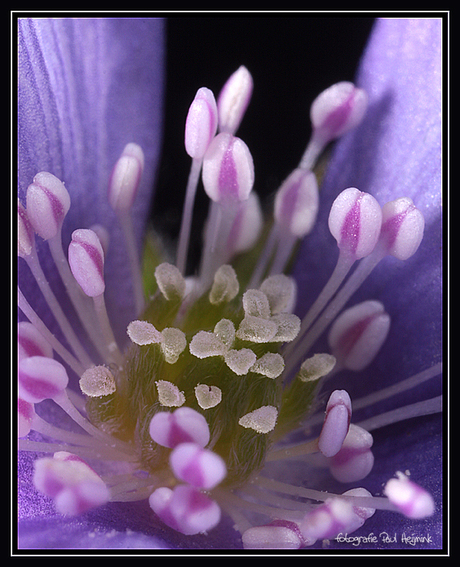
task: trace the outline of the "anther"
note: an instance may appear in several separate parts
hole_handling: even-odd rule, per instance
[[[141,179],[144,166],[144,154],[142,148],[138,145],[134,143],[129,143],[125,147],[120,157],[117,161],[112,171],[108,187],[108,200],[113,210],[117,212],[124,212],[130,210],[134,202]]]
[[[222,398],[222,390],[216,386],[212,385],[210,386],[206,384],[198,384],[194,389],[196,398],[199,406],[203,409],[209,409],[216,406],[221,402]]]
[[[222,356],[226,353],[227,348],[220,338],[213,333],[205,331],[200,331],[194,335],[189,345],[189,349],[192,355],[200,359],[215,356]]]
[[[265,318],[248,315],[243,318],[236,333],[237,338],[256,343],[264,343],[271,342],[277,333],[278,329],[278,325],[275,321],[266,319]]]
[[[214,279],[209,295],[210,304],[217,305],[224,302],[230,302],[239,293],[239,284],[236,273],[232,266],[228,265],[223,265],[215,272]]]
[[[202,159],[217,130],[217,107],[214,95],[210,89],[202,86],[197,92],[187,114],[185,129],[185,147],[189,156],[195,159]]]
[[[380,349],[387,336],[390,325],[390,316],[385,312],[384,307],[380,302],[370,300],[359,304],[342,312],[331,327],[328,339],[332,354],[336,357],[339,365],[348,369],[356,371],[362,370],[370,364]]]
[[[155,381],[158,393],[158,398],[161,405],[167,407],[178,407],[182,406],[185,402],[185,396],[183,392],[179,390],[177,386],[171,382],[163,380]]]
[[[299,167],[306,169],[312,169],[319,155],[328,143],[355,127],[361,122],[367,109],[368,98],[366,92],[349,82],[340,82],[333,85],[321,93],[313,102],[310,109],[310,117],[313,129],[312,137],[302,157]]]
[[[155,268],[155,277],[159,288],[164,297],[169,301],[182,299],[184,295],[186,286],[184,278],[176,266],[168,263],[163,263]]]
[[[283,312],[291,313],[296,302],[297,288],[295,280],[291,277],[282,274],[278,274],[266,278],[261,284],[260,289],[266,296],[269,303],[271,314],[274,315]]]
[[[214,138],[205,154],[203,162],[203,171],[202,175],[204,187],[208,196],[215,202],[235,202],[247,199],[252,189],[254,181],[254,166],[251,154],[246,144],[239,138],[235,137],[228,133],[220,133]]]
[[[162,487],[155,490],[149,498],[149,503],[152,509],[165,524],[185,535],[192,535],[205,532],[213,528],[219,523],[221,516],[220,508],[216,502],[193,487],[185,485],[180,485],[172,489],[166,487]]]
[[[301,549],[306,543],[296,523],[285,520],[276,520],[268,525],[261,526],[257,526],[247,529],[242,535],[243,545],[244,549]]]
[[[257,360],[255,364],[251,367],[251,371],[265,376],[269,378],[274,379],[281,375],[284,369],[284,359],[280,354],[276,353],[272,353],[268,352],[270,353],[265,353],[262,357]]]
[[[40,332],[36,328],[34,325],[28,322],[20,322],[18,325],[18,359],[34,356],[40,356],[52,358],[53,352],[52,348]]]
[[[185,349],[187,345],[185,334],[180,329],[174,328],[166,328],[161,332],[163,339],[160,346],[167,363],[172,364],[176,363],[180,355]]]
[[[318,447],[322,454],[327,457],[331,457],[338,453],[341,448],[348,431],[350,423],[352,410],[350,397],[345,390],[336,390],[331,394],[326,407],[326,413],[322,430],[318,439]]]
[[[250,349],[246,348],[243,348],[238,350],[234,349],[230,349],[225,353],[224,358],[226,365],[236,374],[240,376],[246,375],[249,371],[251,367],[255,364],[257,358],[254,352]]]
[[[182,443],[176,446],[171,453],[170,458],[170,463],[171,469],[176,478],[198,489],[210,490],[219,484],[225,477],[227,473],[226,465],[222,457],[211,451],[203,448],[199,445],[190,441],[189,443]]]
[[[17,253],[20,258],[27,258],[31,254],[34,247],[34,231],[24,207],[18,199],[18,216],[17,214],[18,221],[17,225],[18,239],[18,248]]]
[[[150,435],[154,441],[160,445],[170,448],[173,448],[182,443],[191,442],[198,444],[201,447],[205,447],[209,442],[210,434],[208,425],[203,415],[191,408],[184,406],[172,412],[160,412],[155,414],[150,422],[149,429]]]
[[[26,197],[26,205],[28,217],[34,229],[43,239],[47,240],[57,235],[60,231],[65,217],[70,207],[70,196],[62,181],[50,173],[46,172],[41,172],[35,176],[32,184],[28,186]]]
[[[402,198],[386,203],[382,208],[382,226],[380,240],[384,247],[387,253],[401,260],[406,260],[414,254],[420,245],[423,235],[425,222],[422,214],[415,206],[410,198]]]
[[[243,427],[252,429],[258,433],[266,434],[273,430],[275,427],[278,415],[278,411],[276,407],[267,405],[269,406],[263,406],[253,411],[246,414],[239,419],[238,423]]]
[[[34,404],[18,398],[17,403],[18,415],[17,428],[18,438],[24,437],[28,435],[31,429],[31,427],[35,414]]]
[[[348,188],[339,194],[332,205],[328,222],[330,231],[336,240],[341,251],[346,253],[355,259],[360,259],[370,254],[374,249],[378,239],[382,222],[382,209],[374,197],[355,188]]]
[[[315,381],[331,372],[334,368],[336,364],[336,360],[334,356],[326,353],[317,353],[303,362],[298,375],[299,379],[305,382],[311,381]]]
[[[219,122],[219,130],[222,132],[227,132],[231,134],[235,134],[245,113],[251,98],[253,87],[253,80],[251,74],[245,66],[240,66],[230,77],[226,82],[219,94],[217,103]]]
[[[302,238],[311,232],[316,220],[319,204],[319,198],[318,187],[315,175],[310,171],[299,169],[295,169],[286,179],[277,191],[275,199],[274,212],[275,221],[281,229],[298,238]]]
[[[247,200],[238,202],[238,208],[229,235],[226,247],[226,252],[229,259],[238,254],[251,250],[259,237],[262,229],[264,220],[259,198],[255,192],[251,192]]]
[[[146,321],[135,320],[130,322],[127,328],[127,333],[131,341],[136,344],[142,346],[151,344],[160,343],[164,340],[163,334],[156,329],[152,324]]]
[[[79,381],[79,385],[82,392],[89,397],[95,397],[108,396],[116,391],[116,384],[114,376],[108,368],[104,366],[96,366],[86,370],[82,375]]]
[[[58,512],[65,515],[72,516],[80,514],[92,508],[100,506],[106,503],[110,497],[109,491],[102,479],[80,458],[67,452],[59,452],[54,454],[53,458],[43,458],[36,461],[33,481],[36,488],[53,499]]]
[[[402,513],[407,517],[414,519],[424,518],[433,515],[435,507],[432,496],[425,490],[417,484],[409,480],[407,476],[402,473],[398,473],[398,478],[391,479],[385,484],[384,493],[388,498],[398,509]]]
[[[104,255],[102,247],[96,234],[92,231],[88,229],[77,229],[72,234],[72,240],[69,246],[68,254],[70,267],[73,275],[86,295],[93,297],[97,297],[104,293],[105,288],[104,275]]]
[[[30,403],[38,403],[46,399],[52,399],[65,390],[68,383],[68,375],[63,365],[57,361],[51,358],[40,356],[33,356],[22,360],[19,365],[18,380],[18,394],[20,398]]]
[[[362,479],[366,477],[372,469],[374,462],[374,457],[371,449],[373,442],[373,437],[368,431],[354,424],[350,424],[349,430],[346,436],[341,448],[331,459],[329,464],[331,473],[339,482],[354,482]]]
[[[354,526],[356,520],[356,516],[352,504],[341,499],[337,498],[330,498],[313,510],[307,513],[304,519],[298,524],[303,537],[311,541],[335,538],[340,532],[349,531],[348,526]]]

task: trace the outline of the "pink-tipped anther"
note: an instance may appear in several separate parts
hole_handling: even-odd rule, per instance
[[[240,139],[228,133],[220,133],[213,140],[204,155],[202,177],[205,190],[210,199],[217,202],[237,202],[248,199],[254,183],[254,166],[252,156],[246,144]]]
[[[367,367],[372,361],[380,350],[388,334],[390,326],[390,316],[385,312],[383,304],[377,301],[369,300],[346,310],[338,317],[332,326],[328,338],[331,351],[341,365],[350,370],[358,371]]]
[[[18,325],[18,339],[17,343],[18,347],[18,359],[20,360],[24,358],[35,356],[52,357],[53,350],[41,333],[35,328],[35,326],[28,322],[20,322]]]
[[[229,78],[223,87],[218,97],[217,103],[219,128],[220,131],[235,134],[246,111],[248,105],[250,101],[253,89],[253,80],[251,74],[245,66],[240,66]]]
[[[348,188],[339,194],[332,205],[328,221],[330,232],[337,241],[339,249],[357,260],[369,255],[374,249],[379,237],[382,221],[382,209],[374,197],[355,188]]]
[[[401,198],[385,204],[382,208],[382,225],[380,239],[388,254],[392,255],[401,260],[405,260],[412,256],[418,248],[423,237],[425,223],[423,215],[415,206],[410,198]]]
[[[18,438],[21,438],[27,436],[31,429],[31,425],[35,414],[34,405],[19,398],[17,402],[18,411],[18,415],[17,428]]]
[[[189,156],[195,159],[202,159],[208,147],[215,135],[217,130],[217,106],[213,92],[205,87],[199,88],[194,99],[189,109],[185,126],[185,147]]]
[[[52,399],[63,391],[67,387],[68,381],[68,376],[64,366],[57,361],[51,358],[40,356],[33,356],[22,360],[19,365],[18,378],[18,394],[20,398],[30,403],[38,403],[46,399]]]
[[[333,85],[321,93],[313,102],[310,111],[310,116],[313,128],[316,136],[326,143],[342,135],[358,125],[361,121],[367,109],[368,98],[365,91],[356,87],[353,83],[344,81]]]
[[[120,157],[113,168],[109,182],[108,191],[108,200],[113,210],[120,212],[128,211],[132,206],[140,183],[144,165],[144,156],[142,148],[138,145],[134,143],[128,143],[125,147]]]
[[[286,520],[276,520],[267,525],[251,527],[242,534],[243,545],[244,549],[299,549],[305,545],[313,544],[314,542],[306,542],[303,537],[296,523]]]
[[[152,509],[165,524],[185,535],[192,535],[205,532],[213,528],[219,523],[221,515],[220,508],[216,502],[204,494],[192,487],[183,485],[179,485],[172,489],[164,487],[159,488],[154,491],[149,498],[149,503]]]
[[[299,238],[306,236],[312,229],[316,220],[319,203],[319,198],[318,187],[315,175],[311,171],[298,168],[293,171],[282,184],[277,193],[275,199],[274,214],[276,222],[280,228]]]
[[[225,477],[227,472],[225,463],[221,457],[212,451],[203,448],[199,445],[195,443],[182,443],[175,447],[170,456],[170,466],[176,478],[187,483],[196,488],[210,490],[219,484]]]
[[[24,207],[18,199],[18,222],[17,226],[18,236],[18,249],[17,253],[19,257],[26,258],[31,254],[34,246],[34,231]]]
[[[99,476],[78,456],[65,452],[59,452],[54,454],[53,458],[43,458],[36,461],[33,481],[36,488],[43,493],[53,499],[58,512],[65,515],[74,516],[104,504],[109,500],[109,490]]]
[[[375,512],[375,508],[370,508],[354,503],[353,504],[354,519],[347,525],[347,532],[350,533],[358,529],[364,524],[366,520],[373,516]],[[372,494],[364,488],[359,487],[357,488],[351,489],[343,493],[343,496],[348,496],[368,498],[372,498]]]
[[[331,498],[310,512],[309,511],[299,525],[300,530],[304,538],[311,541],[335,538],[339,533],[351,531],[347,526],[355,527],[356,517],[352,504],[344,500],[337,498]]]
[[[185,407],[181,407],[172,412],[160,412],[155,414],[150,423],[149,430],[151,438],[158,444],[169,448],[173,448],[182,443],[192,442],[204,448],[208,443],[210,438],[210,434],[208,425],[203,415],[191,408]]]
[[[398,478],[390,479],[385,486],[384,493],[388,498],[398,509],[401,513],[410,518],[415,519],[420,519],[433,515],[435,508],[434,501],[431,495],[417,484],[411,481],[402,473],[398,473]]]
[[[102,294],[105,288],[104,275],[104,255],[102,247],[98,237],[92,230],[86,229],[77,229],[72,234],[72,240],[69,246],[68,253],[68,259],[72,273],[85,294],[91,297],[96,297]]]
[[[373,437],[369,432],[354,424],[350,424],[349,430],[340,450],[330,459],[330,470],[332,475],[340,482],[354,482],[362,479],[366,477],[372,469],[374,462],[374,457],[371,448],[373,444]]]
[[[318,439],[318,447],[322,454],[327,457],[331,457],[338,453],[341,448],[349,429],[352,411],[351,398],[345,390],[335,390],[331,395],[327,403],[325,417],[322,429]]]
[[[228,239],[228,248],[227,252],[229,257],[250,250],[255,244],[260,235],[263,224],[263,214],[259,199],[255,192],[251,192],[248,199],[239,203],[238,211],[235,217]]]
[[[32,184],[28,187],[26,197],[26,206],[29,219],[34,229],[42,238],[46,240],[55,236],[60,230],[65,217],[70,207],[70,196],[62,181],[50,173],[46,172],[41,172],[36,175]]]

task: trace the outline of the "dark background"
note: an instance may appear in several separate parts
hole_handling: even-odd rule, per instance
[[[156,185],[156,194],[152,212],[154,225],[157,230],[174,238],[179,231],[182,202],[191,161],[184,148],[184,128],[187,112],[198,88],[205,86],[213,90],[216,97],[228,77],[243,63],[253,75],[254,87],[251,101],[237,135],[243,139],[250,148],[255,164],[255,190],[261,195],[271,194],[292,169],[296,167],[308,141],[310,133],[309,109],[312,101],[324,89],[337,81],[354,79],[357,66],[375,19],[362,16],[318,16],[309,14],[283,15],[209,16],[205,15],[173,16],[167,19],[167,64],[163,153]],[[201,245],[201,222],[207,208],[207,199],[201,187],[197,193],[196,214],[191,245],[196,256]]]

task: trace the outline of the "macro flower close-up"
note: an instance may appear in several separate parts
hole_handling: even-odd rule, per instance
[[[165,79],[178,72],[167,52],[167,18],[18,18],[17,182],[18,200],[17,444],[18,448],[17,550],[161,550],[235,550],[244,553],[295,549],[305,553],[443,550],[445,545],[443,473],[442,168],[442,17],[375,19],[352,80],[334,70],[332,82],[305,102],[305,138],[273,136],[271,147],[295,157],[281,175],[263,176],[273,158],[257,148],[257,135],[246,136],[245,123],[264,94],[257,91],[259,71],[243,60],[225,76],[194,87]],[[177,85],[189,106],[180,118],[182,145],[166,158],[165,95]],[[161,175],[161,160],[174,170],[185,165],[190,169],[181,189]],[[258,112],[288,113],[294,80],[278,108],[259,107]],[[174,234],[166,234],[171,203],[177,212]]]

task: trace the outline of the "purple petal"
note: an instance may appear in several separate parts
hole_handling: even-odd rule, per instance
[[[19,196],[23,201],[27,187],[38,171],[49,171],[63,181],[70,194],[72,205],[63,226],[64,247],[68,246],[71,232],[78,228],[88,228],[96,222],[109,228],[111,240],[105,268],[107,281],[116,281],[116,286],[108,286],[106,297],[109,313],[116,311],[120,337],[134,311],[127,258],[121,232],[108,202],[107,191],[111,169],[127,143],[136,142],[144,149],[146,167],[133,210],[136,234],[139,244],[143,234],[154,180],[155,166],[160,152],[162,118],[163,62],[163,21],[158,19],[118,18],[84,18],[34,19],[18,20],[18,174]],[[31,296],[34,289],[27,270],[20,261],[20,282]],[[39,249],[43,248],[42,258],[46,257],[46,247],[39,242]],[[51,270],[50,281],[55,279]]]

